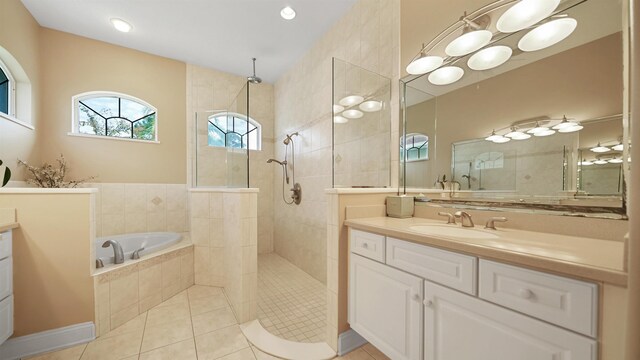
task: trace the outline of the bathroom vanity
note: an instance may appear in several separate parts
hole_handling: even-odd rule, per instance
[[[12,248],[12,231],[18,224],[12,223],[13,224],[0,225],[0,344],[7,340],[13,333],[13,317],[14,313],[13,294],[13,271]]]
[[[348,316],[350,327],[392,359],[430,360],[445,359],[508,360],[519,359],[526,353],[528,359],[600,359],[599,343],[602,333],[602,287],[604,283],[623,285],[627,279],[622,269],[624,243],[508,229],[485,230],[480,227],[466,228],[425,218],[395,219],[385,217],[348,220],[344,223],[349,227],[349,287]]]

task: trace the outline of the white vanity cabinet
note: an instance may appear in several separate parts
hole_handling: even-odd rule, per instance
[[[353,253],[350,257],[349,321],[352,328],[392,359],[421,360],[422,324],[422,279]]]
[[[7,340],[13,333],[13,297],[12,293],[13,289],[13,277],[12,254],[12,232],[11,230],[0,233],[0,344]]]
[[[349,322],[353,329],[392,359],[457,360],[596,360],[598,356],[597,342],[598,286],[593,284],[485,260],[472,256],[361,231],[350,229],[349,304]]]

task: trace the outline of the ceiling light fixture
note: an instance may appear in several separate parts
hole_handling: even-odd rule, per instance
[[[593,164],[602,165],[610,163],[606,160],[602,159],[598,159],[593,162],[595,163]]]
[[[121,19],[117,18],[111,18],[110,21],[116,30],[126,33],[130,32],[132,28],[132,25],[125,21]]]
[[[586,166],[593,165],[593,162],[592,162],[588,160],[583,159],[580,163],[580,165]]]
[[[341,114],[345,117],[351,119],[357,119],[363,117],[364,113],[360,111],[355,109],[348,109],[350,110],[346,110]]]
[[[492,40],[492,35],[491,31],[485,30],[472,30],[464,33],[449,43],[445,49],[445,53],[450,56],[463,56],[476,51],[488,44]],[[469,29],[466,26],[465,29]]]
[[[551,15],[560,3],[560,0],[521,0],[514,5],[501,15],[497,22],[496,26],[499,31],[505,33],[511,33],[516,32],[531,26]]]
[[[621,143],[618,144],[613,146],[612,145],[611,149],[617,151],[623,151],[624,149],[624,145]]]
[[[419,57],[412,61],[406,68],[407,73],[414,75],[420,75],[425,74],[434,70],[441,66],[445,60],[439,56],[427,56],[424,51],[421,51]]]
[[[432,72],[428,77],[429,82],[435,85],[446,85],[451,84],[461,79],[464,74],[464,70],[462,68],[455,66],[447,66],[438,69]]]
[[[360,104],[364,101],[364,97],[357,95],[351,95],[343,98],[339,101],[339,104],[343,106],[348,107]]]
[[[611,158],[613,159],[609,159],[608,162],[611,163],[615,164],[622,163],[623,161],[622,159],[618,158]]]
[[[336,113],[336,114],[341,112],[345,109],[344,106],[338,105],[339,104],[334,104],[333,107],[333,112]]]
[[[590,151],[598,153],[601,153],[611,151],[611,148],[605,146],[601,146],[600,142],[598,142],[597,146],[592,148],[590,148]]]
[[[576,123],[574,126],[568,127],[563,128],[558,130],[558,132],[563,133],[569,133],[579,131],[583,129],[584,127],[581,125]]]
[[[518,44],[519,49],[526,52],[530,52],[540,50],[554,45],[568,37],[573,32],[577,26],[577,20],[570,18],[561,18],[545,23],[530,31],[521,38]]]
[[[540,126],[538,122],[536,122],[535,127],[527,131],[527,133],[536,135],[535,134],[537,133],[546,132],[551,129],[547,128],[549,127]]]
[[[551,129],[546,128],[546,130],[540,131],[533,133],[534,136],[539,137],[543,137],[552,135],[556,133],[556,131]]]
[[[566,116],[563,116],[563,118],[561,122],[553,126],[552,129],[557,130],[574,127],[578,125],[577,123],[571,120],[571,121],[566,118]]]
[[[480,51],[470,57],[467,64],[472,70],[481,71],[495,68],[503,64],[511,58],[513,52],[511,48],[507,46],[500,45],[487,48]]]
[[[374,112],[378,111],[382,109],[383,105],[382,101],[373,100],[369,100],[360,104],[359,107],[362,111],[369,112]]]
[[[294,9],[289,6],[287,6],[283,8],[280,13],[281,17],[286,20],[291,20],[295,18],[296,17],[296,13]]]
[[[496,143],[505,143],[511,141],[511,138],[506,137],[502,136],[500,136],[491,141],[493,142]]]
[[[500,138],[503,136],[495,134],[497,133],[493,130],[490,136],[486,137],[485,140],[490,141],[494,141],[492,140]]]

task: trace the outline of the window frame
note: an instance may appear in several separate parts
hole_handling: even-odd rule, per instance
[[[8,96],[8,112],[6,113],[0,111],[0,114],[11,117],[16,119],[16,83],[15,79],[8,66],[0,59],[0,68],[7,78],[8,80],[8,89],[9,87]]]
[[[72,96],[72,113],[71,130],[67,135],[72,136],[96,138],[103,139],[149,143],[160,143],[159,138],[159,131],[158,110],[156,107],[141,99],[127,94],[111,91],[91,91]],[[155,114],[154,134],[154,138],[150,140],[121,137],[104,135],[81,133],[79,130],[79,117],[80,113],[79,106],[81,101],[93,98],[99,98],[102,97],[115,97],[121,99],[125,99],[145,106],[153,110],[153,112],[145,116],[146,117]],[[144,118],[145,117],[132,121],[125,118],[121,118],[133,123]]]
[[[216,147],[230,149],[238,149],[254,151],[262,151],[262,127],[261,123],[254,119],[246,115],[238,113],[232,112],[220,112],[211,115],[207,117],[207,146],[212,147]],[[245,121],[254,126],[254,129],[251,130],[244,134],[241,134],[234,131],[230,132],[225,131],[212,122],[211,120],[219,116],[223,116],[227,117],[231,116],[234,120],[237,119]],[[251,132],[257,131],[257,135],[256,148],[252,149],[248,145],[246,149],[242,147],[238,148],[234,148],[227,145],[227,135],[231,133],[238,134],[241,138],[246,135],[248,137]],[[209,145],[209,133],[208,129],[209,123],[215,127],[221,132],[225,135],[225,146]]]
[[[419,133],[410,133],[400,137],[400,150],[401,148],[400,160],[406,162],[429,161],[429,145],[430,139],[429,135],[423,133]],[[408,137],[414,139],[419,136],[424,136],[426,139],[422,145],[418,147],[415,146],[415,141],[413,141],[410,147],[404,148],[405,142]],[[413,159],[409,159],[408,152],[413,149],[418,149],[418,158]],[[420,151],[424,148],[426,153],[424,158],[420,158]]]

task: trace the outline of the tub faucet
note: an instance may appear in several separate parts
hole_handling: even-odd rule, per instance
[[[116,264],[120,264],[124,262],[124,254],[123,250],[121,246],[117,241],[113,240],[106,240],[102,245],[103,248],[107,248],[111,245],[113,247],[114,253],[114,263]]]
[[[456,218],[461,218],[461,221],[462,227],[474,227],[474,223],[473,222],[470,214],[464,211],[458,211],[454,214]]]
[[[146,248],[142,247],[136,250],[132,253],[131,259],[134,260],[140,259],[140,254],[138,254]]]

